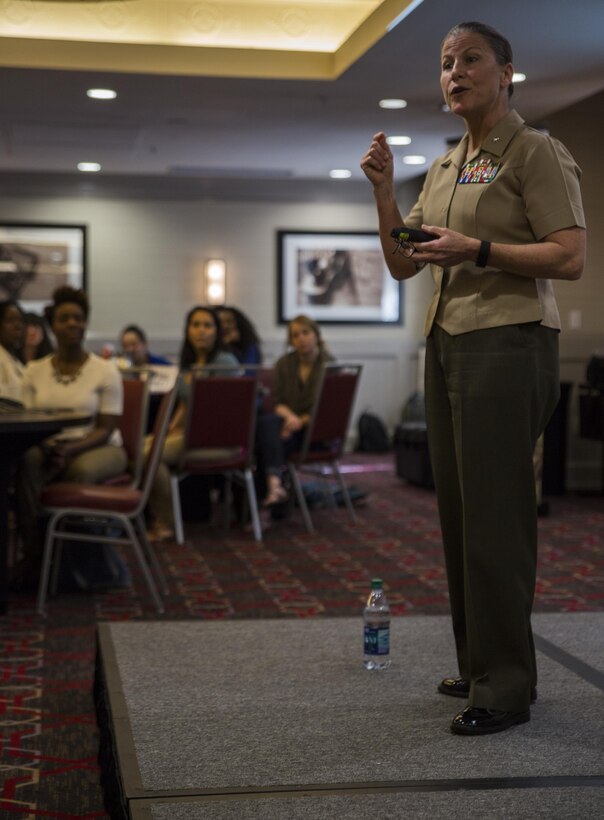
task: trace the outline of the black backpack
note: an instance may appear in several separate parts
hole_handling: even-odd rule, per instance
[[[392,445],[387,430],[383,421],[376,415],[366,411],[360,415],[358,422],[358,450],[364,452],[386,452],[390,450]]]
[[[592,355],[588,362],[586,370],[586,381],[588,386],[593,389],[604,392],[604,357],[596,355]]]

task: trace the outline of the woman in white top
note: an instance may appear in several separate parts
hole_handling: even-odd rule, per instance
[[[91,421],[85,426],[68,428],[27,451],[23,459],[18,491],[20,518],[25,556],[32,564],[39,560],[41,547],[36,525],[39,493],[45,484],[58,479],[77,482],[100,483],[124,471],[127,466],[127,457],[117,425],[123,409],[123,393],[121,377],[115,365],[86,350],[83,345],[89,310],[88,299],[83,291],[65,285],[54,292],[52,304],[45,311],[57,344],[56,352],[27,364],[23,379],[23,402],[27,407],[68,408],[90,415]]]
[[[0,397],[9,399],[21,403],[23,374],[24,367],[17,355],[23,340],[24,331],[23,314],[17,303],[12,300],[0,301]]]

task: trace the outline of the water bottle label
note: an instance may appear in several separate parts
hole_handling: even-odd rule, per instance
[[[364,630],[364,653],[367,655],[389,655],[389,641],[390,631],[389,626],[374,627],[370,625],[365,625]]]

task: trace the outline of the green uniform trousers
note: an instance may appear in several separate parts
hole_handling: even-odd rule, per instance
[[[460,675],[470,682],[469,706],[514,711],[529,709],[531,687],[536,685],[537,673],[530,619],[535,588],[537,553],[537,510],[533,456],[534,447],[559,399],[558,333],[535,322],[474,331],[453,336],[435,325],[427,341],[425,383],[428,436],[441,523],[453,625]]]

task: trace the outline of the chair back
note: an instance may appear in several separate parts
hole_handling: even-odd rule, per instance
[[[138,486],[141,477],[143,464],[143,446],[149,407],[149,380],[127,378],[123,378],[123,411],[118,425],[126,452],[133,477],[133,485]]]
[[[267,367],[260,367],[258,370],[258,387],[260,399],[260,405],[265,413],[273,412],[274,407],[273,402],[272,392],[274,380],[274,369]]]
[[[187,459],[195,459],[195,451],[224,449],[240,450],[242,462],[250,463],[253,455],[257,405],[258,373],[242,375],[236,374],[230,376],[220,375],[206,377],[192,373],[190,397],[187,406],[183,453],[181,459],[181,465],[186,468]]]
[[[181,376],[179,376],[174,387],[163,395],[154,422],[151,446],[144,464],[143,473],[141,481],[142,499],[140,505],[143,509],[148,500],[153,482],[162,457],[165,440],[168,432],[170,420],[173,414],[178,395]]]
[[[334,364],[325,366],[322,378],[317,393],[306,435],[299,453],[294,456],[296,461],[303,462],[312,450],[314,460],[321,458],[320,453],[324,452],[324,459],[338,459],[343,451],[362,367],[360,364]],[[315,450],[320,446],[323,450]]]

